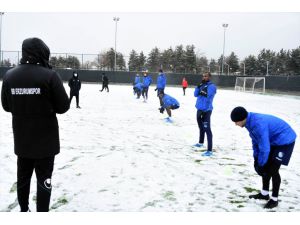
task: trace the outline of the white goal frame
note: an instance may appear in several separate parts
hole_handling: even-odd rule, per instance
[[[235,87],[235,91],[239,91],[255,93],[260,93],[264,94],[265,92],[265,77],[238,77],[236,78]],[[259,88],[257,87],[259,86]],[[258,84],[259,82],[259,85]]]

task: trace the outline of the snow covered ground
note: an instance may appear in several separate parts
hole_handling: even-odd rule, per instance
[[[110,212],[114,211],[131,212],[147,211],[172,212],[207,212],[266,211],[262,209],[265,202],[256,200],[249,200],[248,195],[255,192],[261,188],[261,179],[254,171],[251,144],[251,140],[246,129],[238,128],[230,119],[230,112],[235,106],[242,105],[249,111],[273,114],[287,121],[297,133],[298,139],[289,166],[280,168],[282,180],[277,211],[300,211],[300,146],[299,142],[300,130],[300,96],[295,96],[250,94],[218,89],[215,97],[212,118],[212,126],[214,145],[214,155],[210,158],[201,157],[201,153],[206,149],[196,149],[191,146],[197,142],[199,133],[196,120],[195,99],[193,95],[194,88],[188,88],[186,96],[182,96],[182,89],[178,87],[167,87],[165,92],[179,100],[181,107],[172,112],[174,123],[170,124],[163,121],[166,115],[158,112],[159,102],[153,86],[149,89],[149,99],[146,104],[140,99],[135,99],[131,86],[123,85],[110,85],[110,93],[99,92],[100,84],[83,84],[80,94],[80,105],[83,109],[76,109],[74,97],[70,109],[66,114],[58,115],[61,141],[61,152],[56,158],[52,182],[53,186],[50,210],[64,212],[76,211],[85,212]],[[0,211],[20,211],[16,198],[16,157],[13,152],[13,139],[10,114],[0,109]],[[36,180],[34,176],[31,184],[30,209],[35,212]]]

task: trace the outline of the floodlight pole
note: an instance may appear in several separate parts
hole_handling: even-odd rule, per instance
[[[243,75],[245,75],[245,63],[243,62],[240,63],[243,64],[243,71],[244,69]]]
[[[221,75],[223,75],[224,62],[225,56],[224,57],[225,49],[225,35],[226,29],[228,26],[228,24],[222,24],[222,25],[224,29],[224,33],[223,44],[223,48],[222,63],[222,71]]]
[[[117,22],[121,19],[118,17],[114,17],[113,19],[115,22],[115,54],[114,67],[114,71],[116,71],[116,60],[117,52],[116,47],[117,33]]]

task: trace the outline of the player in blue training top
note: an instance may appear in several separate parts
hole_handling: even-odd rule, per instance
[[[139,74],[136,74],[133,84],[134,85],[138,84],[136,83],[141,83],[141,78]]]
[[[139,83],[141,83],[141,78],[139,74],[137,73],[135,76],[133,83],[133,87],[134,93],[133,91],[134,95],[138,92],[135,91],[135,85]]]
[[[162,91],[161,91],[158,96],[160,101],[160,105],[161,107],[159,109],[160,113],[163,113],[165,109],[167,112],[168,116],[165,120],[167,121],[165,122],[172,122],[171,117],[171,110],[178,109],[180,106],[179,102],[174,98],[166,94]]]
[[[149,86],[150,86],[152,82],[152,78],[147,74],[147,71],[144,72],[143,81],[143,86],[142,95],[144,99],[144,101],[145,103],[148,98],[148,92]]]
[[[142,83],[138,83],[134,85],[133,90],[134,90],[134,94],[137,94],[137,99],[139,99],[141,95],[143,88],[143,84]]]
[[[207,72],[203,74],[202,82],[195,88],[194,95],[197,99],[195,107],[197,108],[197,121],[200,132],[199,139],[199,143],[198,143],[193,146],[198,147],[202,147],[204,142],[205,133],[206,133],[208,145],[207,147],[207,151],[202,154],[202,156],[211,156],[212,154],[212,148],[213,144],[212,140],[213,136],[212,134],[210,120],[213,108],[213,100],[216,93],[216,87],[210,80],[211,76],[210,72]]]
[[[160,92],[164,92],[164,91],[166,84],[166,75],[164,74],[162,69],[160,69],[159,72],[157,79],[157,85],[155,91],[157,91],[157,96],[158,96]]]
[[[231,119],[236,125],[242,127],[240,128],[246,127],[252,140],[252,144],[254,161],[254,167],[258,175],[262,176],[262,189],[260,193],[254,195],[250,195],[249,198],[267,200],[269,200],[264,208],[270,209],[278,206],[278,197],[281,180],[279,172],[281,164],[287,166],[291,157],[295,143],[296,137],[295,131],[286,122],[279,118],[271,115],[249,112],[248,113],[244,107],[235,107],[231,113]],[[269,185],[272,177],[272,195],[270,200],[269,198]]]

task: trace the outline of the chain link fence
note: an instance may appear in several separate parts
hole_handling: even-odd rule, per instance
[[[97,70],[114,71],[114,62],[108,62],[102,54],[90,54],[68,53],[54,53],[56,52],[50,54],[50,64],[53,68],[62,69],[71,69],[93,70]],[[22,56],[22,51],[1,51],[0,66],[11,67],[18,65]],[[178,73],[187,74],[192,73],[196,74],[198,73],[202,73],[206,71],[210,71],[214,74],[219,74],[216,68],[211,68],[208,66],[199,67],[191,72],[187,70],[184,66],[178,67],[178,72],[176,68],[173,68],[173,65],[165,66],[163,67],[161,64],[161,68],[163,68],[166,73]],[[140,72],[147,70],[152,73],[156,73],[159,69],[144,68],[140,68],[140,71],[130,69],[127,65],[125,68],[121,69],[117,67],[117,71],[127,71]],[[126,66],[129,60],[129,56],[123,56]],[[111,64],[113,66],[106,66]],[[220,65],[219,68],[220,71]]]
[[[99,70],[105,70],[109,71],[114,69],[103,65],[106,65],[103,61],[103,57],[101,57],[101,54],[89,54],[67,53],[51,53],[50,58],[50,65],[54,67],[54,68],[65,69],[76,69]],[[22,56],[22,52],[20,51],[1,51],[0,58],[0,66],[13,67],[19,64],[20,60]]]
[[[90,54],[68,53],[57,53],[53,52],[50,56],[50,64],[53,68],[62,69],[68,69],[97,70],[114,71],[114,65],[113,67],[114,62],[108,62],[105,56],[101,54]],[[22,56],[22,51],[1,51],[0,66],[11,67],[18,65]],[[207,66],[200,67],[191,72],[187,70],[184,66],[178,67],[180,69],[173,68],[172,65],[166,66],[161,65],[160,68],[163,68],[166,73],[178,73],[187,74],[192,73],[196,74],[198,73],[202,73],[206,71],[214,70],[212,67],[212,69]],[[121,69],[117,67],[116,71],[127,71],[140,72],[147,70],[150,72],[154,73],[158,72],[158,65],[156,69],[146,68],[140,68],[140,70],[132,70],[127,66]],[[127,65],[129,60],[129,56],[123,56],[125,61],[125,65]],[[106,66],[111,65],[113,66]]]

